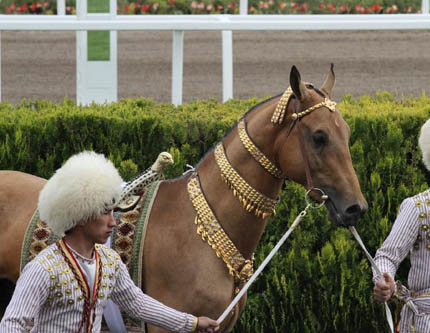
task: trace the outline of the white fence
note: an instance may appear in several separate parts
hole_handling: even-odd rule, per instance
[[[173,32],[172,49],[172,103],[176,105],[182,104],[183,58],[183,40],[185,31],[206,30],[222,31],[223,91],[223,102],[233,97],[233,51],[232,32],[236,30],[289,30],[293,31],[318,30],[430,30],[429,0],[422,0],[422,14],[384,14],[374,15],[368,14],[330,15],[247,15],[247,0],[240,0],[240,15],[116,15],[116,0],[110,0],[110,14],[87,14],[87,0],[77,1],[77,15],[65,15],[65,7],[64,0],[58,0],[57,9],[59,15],[0,15],[0,31],[22,30],[39,31],[76,31],[77,37],[77,103],[87,104],[91,101],[102,103],[117,100],[117,57],[116,32],[130,30],[168,30]],[[102,64],[89,64],[86,58],[86,32],[93,30],[111,30],[110,62]],[[92,82],[92,77],[97,77],[98,73],[104,74],[103,80]],[[1,51],[0,53],[0,101],[1,99]],[[110,85],[105,84],[110,81]]]

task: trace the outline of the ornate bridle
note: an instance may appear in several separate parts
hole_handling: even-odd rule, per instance
[[[284,120],[286,111],[289,103],[291,99],[294,94],[290,86],[283,94],[280,100],[277,105],[273,115],[270,121],[275,124],[281,124]],[[322,107],[326,107],[332,112],[336,112],[336,102],[333,101],[326,97],[325,96],[325,100],[303,111],[291,114],[291,119],[295,121],[296,120],[305,116],[315,110]],[[308,87],[314,88],[312,84],[307,84]]]
[[[202,240],[208,243],[214,250],[217,256],[225,262],[230,273],[235,279],[236,286],[249,280],[253,273],[253,258],[245,259],[225,232],[206,199],[202,189],[197,171],[195,171],[188,180],[187,187],[190,199],[196,211],[195,223],[197,227],[197,233],[201,236]],[[253,212],[259,218],[265,219],[275,214],[275,209],[278,199],[272,199],[250,186],[246,181],[230,163],[225,152],[223,143],[219,141],[214,150],[215,161],[220,169],[221,177],[241,203],[246,211]],[[247,131],[245,118],[238,122],[238,133],[243,146],[260,165],[275,178],[284,180],[285,176],[280,168],[261,151],[252,140]],[[299,138],[307,176],[308,188],[312,188],[312,182],[309,169],[309,164],[305,150],[304,141],[300,123],[301,118],[322,107],[328,108],[331,112],[335,111],[336,103],[325,97],[324,101],[300,112],[296,109],[290,116],[293,122],[287,132],[286,138],[296,123],[298,124]],[[289,104],[294,95],[290,86],[284,93],[278,103],[271,119],[273,124],[282,124]],[[236,287],[236,293],[240,292]],[[310,84],[306,86],[313,88]]]

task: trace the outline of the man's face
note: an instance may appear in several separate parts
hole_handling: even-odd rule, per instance
[[[108,210],[98,218],[90,221],[86,225],[86,233],[89,238],[96,243],[104,244],[112,233],[113,229],[116,225],[116,222],[113,216],[113,210]]]

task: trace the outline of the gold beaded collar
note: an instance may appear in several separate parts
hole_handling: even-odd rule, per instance
[[[241,119],[238,124],[238,131],[240,139],[243,145],[246,149],[257,162],[267,171],[276,178],[280,179],[284,179],[283,173],[276,165],[267,158],[264,154],[254,143],[248,134],[247,131],[245,119]]]
[[[189,197],[196,211],[195,223],[197,226],[197,232],[205,242],[215,250],[217,256],[223,260],[227,266],[230,275],[241,282],[247,282],[253,273],[253,259],[249,260],[245,259],[225,232],[209,205],[201,188],[200,181],[197,173],[195,171],[188,180],[187,187]]]
[[[238,197],[244,208],[249,212],[253,211],[256,216],[264,219],[275,214],[275,207],[278,202],[278,200],[268,197],[249,185],[231,165],[226,156],[222,142],[217,144],[214,155],[216,162],[221,171],[221,177],[233,191],[234,196]]]
[[[273,114],[271,119],[271,123],[280,124],[283,122],[287,108],[289,102],[293,93],[291,87],[288,87],[284,93],[279,101]],[[328,98],[325,98],[325,100],[301,112],[292,114],[291,117],[294,120],[298,119],[304,116],[321,107],[326,107],[332,112],[336,112],[336,103]]]

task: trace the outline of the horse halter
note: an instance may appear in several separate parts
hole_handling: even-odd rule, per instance
[[[271,122],[275,124],[282,124],[284,120],[287,109],[290,102],[294,103],[293,107],[294,111],[290,116],[292,122],[287,130],[284,142],[285,143],[295,124],[297,123],[298,136],[299,140],[300,148],[305,168],[307,186],[305,187],[309,190],[313,189],[313,184],[310,169],[308,156],[304,142],[304,137],[300,119],[320,108],[325,107],[329,109],[332,113],[336,111],[336,102],[333,101],[326,97],[323,101],[312,106],[302,111],[299,111],[296,106],[296,99],[293,99],[294,94],[290,86],[284,93],[278,103],[271,119]],[[313,89],[320,95],[325,96],[320,91],[315,88],[312,84],[306,83],[306,87]]]

